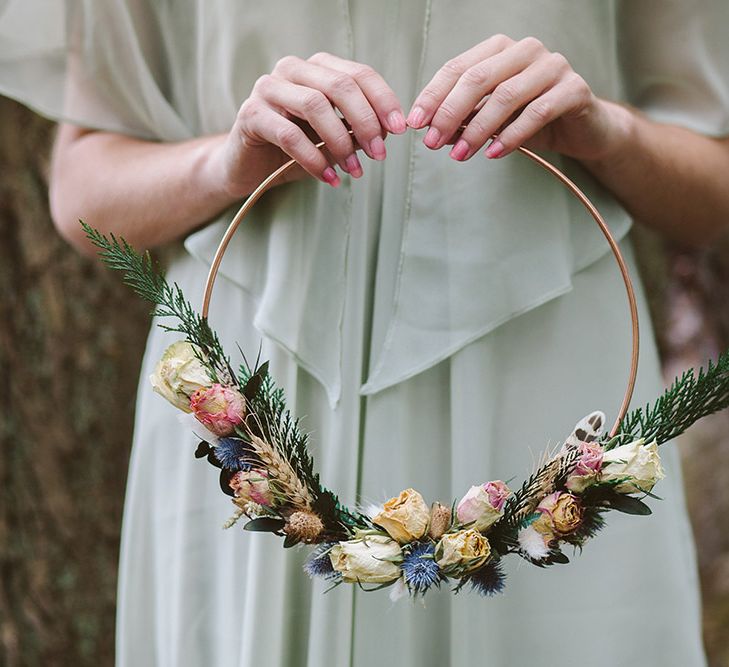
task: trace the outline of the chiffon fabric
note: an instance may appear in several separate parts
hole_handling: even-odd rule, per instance
[[[323,482],[347,503],[381,501],[412,485],[430,501],[458,499],[472,484],[514,477],[517,485],[546,447],[562,439],[579,417],[597,408],[615,416],[627,377],[630,338],[624,291],[607,246],[583,210],[554,180],[520,156],[458,164],[423,147],[420,135],[388,137],[388,159],[365,165],[365,177],[353,182],[345,175],[339,190],[310,181],[280,186],[262,199],[228,248],[209,315],[229,352],[262,350],[294,413],[303,416]],[[342,586],[324,595],[325,584],[309,581],[301,571],[306,549],[284,550],[276,537],[220,528],[233,509],[219,488],[216,471],[192,456],[197,439],[177,420],[176,411],[151,391],[147,377],[173,337],[153,327],[144,360],[124,520],[120,573],[117,640],[119,667],[267,666],[415,665],[704,665],[694,547],[685,511],[677,452],[669,445],[661,450],[667,473],[650,518],[611,516],[608,527],[568,564],[544,570],[511,561],[505,595],[491,599],[445,591],[429,593],[424,605]],[[306,57],[321,50],[370,64],[383,75],[406,107],[444,61],[495,33],[539,37],[548,48],[562,52],[600,97],[630,102],[654,118],[718,137],[729,133],[729,48],[721,27],[729,24],[729,5],[706,0],[580,1],[311,0],[292,3],[231,0],[28,2],[0,2],[0,90],[55,119],[162,142],[227,131],[254,82],[286,54]],[[170,265],[169,276],[198,304],[211,258],[229,213],[187,238]],[[550,155],[593,199],[621,240],[631,220],[617,202],[572,160]],[[643,342],[635,406],[656,397],[663,388],[647,313],[641,304]],[[632,267],[629,242],[621,244]]]

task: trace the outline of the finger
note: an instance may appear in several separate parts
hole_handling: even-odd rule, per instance
[[[534,63],[518,74],[497,85],[493,92],[481,109],[468,124],[451,152],[451,158],[461,161],[468,159],[488,141],[509,119],[512,115],[543,94],[546,90],[554,85],[561,75],[550,66],[551,58],[544,58]]]
[[[442,147],[479,103],[484,100],[484,96],[491,93],[498,84],[517,75],[534,62],[541,52],[541,48],[536,41],[523,40],[489,58],[478,62],[464,71],[436,111],[423,141],[429,148],[436,149]]]
[[[503,157],[522,145],[555,120],[572,113],[578,113],[588,105],[592,95],[588,85],[575,73],[570,79],[562,81],[528,104],[515,120],[504,128],[486,151],[486,156],[492,158]]]
[[[450,60],[442,66],[417,97],[411,108],[407,118],[408,125],[417,129],[429,124],[435,113],[455,84],[467,69],[484,60],[502,51],[512,45],[514,41],[504,35],[495,35]]]
[[[252,102],[245,107],[247,132],[261,141],[275,145],[301,165],[309,174],[322,181],[336,188],[340,183],[340,179],[323,154],[298,126],[261,102]]]
[[[361,165],[356,155],[351,136],[329,100],[321,91],[292,83],[286,80],[267,75],[259,79],[254,86],[254,93],[258,95],[267,103],[284,110],[293,116],[307,121],[321,140],[325,142],[328,150],[340,167],[355,177],[360,177],[362,173]]]
[[[359,144],[370,158],[381,160],[385,158],[385,149],[381,134],[382,130],[378,117],[356,81],[348,74],[291,57],[282,59],[272,73],[294,83],[321,91],[340,111],[350,125]]]
[[[378,72],[368,65],[340,58],[327,53],[318,53],[311,57],[309,61],[332,69],[342,71],[353,77],[358,84],[377,115],[382,127],[394,134],[402,134],[408,129],[399,100],[392,89]]]

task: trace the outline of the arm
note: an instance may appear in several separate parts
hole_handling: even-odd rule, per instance
[[[635,219],[653,228],[667,237],[682,244],[697,245],[710,243],[729,227],[729,139],[717,139],[704,136],[683,128],[654,122],[632,110],[603,103],[611,107],[618,117],[616,124],[621,128],[610,151],[601,158],[581,162],[603,185],[613,192]]]
[[[71,125],[60,125],[55,142],[51,170],[50,204],[52,216],[60,233],[72,244],[86,253],[96,252],[88,243],[78,222],[80,218],[104,232],[116,232],[138,248],[147,248],[173,240],[193,230],[233,203],[236,199],[222,187],[223,175],[215,156],[225,140],[224,135],[171,144],[162,144],[134,139],[123,135],[85,130]]]
[[[388,132],[402,133],[407,126],[396,96],[379,75],[366,66],[320,52],[306,61],[292,57],[283,58],[269,75],[262,76],[240,108],[230,133],[171,144],[144,141],[113,133],[92,131],[62,124],[55,143],[51,171],[51,211],[60,233],[83,252],[92,252],[77,221],[80,217],[103,232],[117,233],[138,248],[148,248],[184,236],[251,192],[260,181],[292,156],[302,167],[290,173],[289,178],[301,178],[306,173],[334,187],[340,185],[335,165],[358,179],[363,170],[355,151],[359,146],[371,159],[382,160],[385,156],[383,137]],[[327,142],[327,153],[315,147],[318,136]],[[354,133],[353,138],[335,108],[341,112]]]
[[[455,139],[450,157],[459,161],[470,159],[497,133],[484,152],[489,159],[503,158],[519,146],[557,151],[578,160],[612,192],[635,218],[675,240],[690,244],[706,243],[723,231],[729,222],[729,190],[724,182],[729,170],[729,140],[712,139],[678,127],[653,122],[635,111],[598,98],[562,55],[548,51],[539,41],[531,37],[517,42],[498,34],[444,64],[417,98],[408,117],[408,123],[415,128],[430,126],[423,140],[428,148],[439,149]],[[456,131],[464,121],[467,126],[459,138]]]

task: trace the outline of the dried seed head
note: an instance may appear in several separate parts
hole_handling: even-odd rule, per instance
[[[431,511],[430,526],[428,534],[431,539],[438,540],[450,527],[452,519],[452,513],[450,508],[437,502],[432,504]]]
[[[309,511],[295,511],[289,516],[286,524],[283,530],[288,535],[302,542],[309,543],[314,543],[324,530],[324,524],[319,516]]]

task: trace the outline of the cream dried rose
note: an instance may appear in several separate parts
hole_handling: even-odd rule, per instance
[[[490,542],[479,532],[473,528],[443,535],[435,550],[435,558],[438,565],[443,569],[453,570],[459,568],[469,571],[483,565],[491,554]]]
[[[658,452],[656,440],[646,445],[644,439],[640,439],[607,452],[603,456],[602,481],[621,480],[626,480],[615,486],[616,491],[627,494],[631,493],[650,492],[657,482],[665,477]]]
[[[503,515],[503,509],[506,499],[512,493],[503,481],[498,480],[477,486],[472,486],[459,503],[456,511],[458,519],[462,524],[474,524],[470,527],[480,531],[485,531]]]
[[[400,546],[392,539],[383,535],[369,535],[361,538],[339,543],[331,549],[329,556],[334,570],[340,572],[344,581],[348,583],[388,583],[398,578],[401,574],[400,567],[391,560],[402,556]]]
[[[150,378],[154,391],[162,396],[176,407],[186,412],[191,412],[190,403],[190,398],[197,390],[209,387],[213,382],[204,366],[196,354],[194,346],[187,341],[178,341],[167,348]]]
[[[416,491],[410,488],[401,492],[398,497],[390,499],[383,506],[383,510],[371,519],[375,524],[385,529],[391,537],[401,544],[405,544],[421,538],[425,533],[429,525],[430,515],[429,509],[421,495]]]

